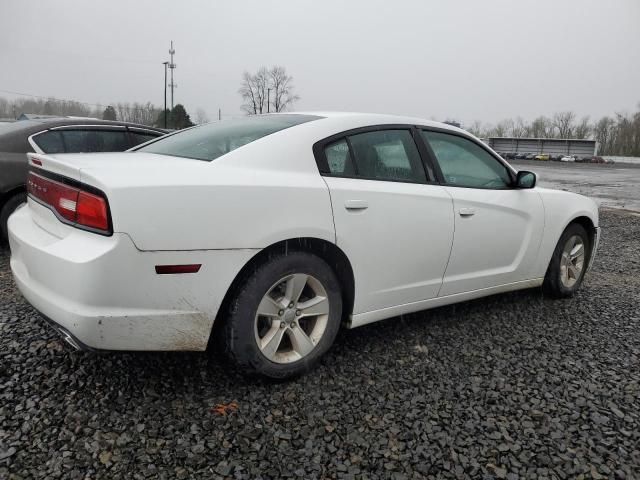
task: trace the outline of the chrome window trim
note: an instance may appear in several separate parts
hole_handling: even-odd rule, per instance
[[[134,133],[147,133],[152,134],[156,136],[162,136],[167,134],[156,130],[147,129],[140,127],[128,127],[128,130]]]
[[[48,129],[52,131],[61,130],[70,130],[86,128],[98,129],[103,130],[126,130],[127,126],[117,125],[111,125],[81,124],[74,125],[66,125],[54,127]]]

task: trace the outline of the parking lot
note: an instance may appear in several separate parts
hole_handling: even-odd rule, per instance
[[[640,164],[631,164],[619,163],[611,165],[607,165],[527,160],[509,160],[511,164],[518,169],[535,171],[538,175],[539,186],[558,189],[564,189],[592,197],[603,207],[623,208],[633,210],[640,211]]]
[[[6,251],[0,257],[0,478],[309,478],[638,478],[640,467],[640,216],[605,210],[602,215],[603,237],[596,265],[577,296],[568,300],[548,300],[537,290],[507,294],[394,319],[342,333],[318,370],[287,384],[242,377],[220,359],[197,353],[93,354],[70,351],[23,300],[12,283]]]

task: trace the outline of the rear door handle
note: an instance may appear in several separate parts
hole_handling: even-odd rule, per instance
[[[474,208],[461,208],[459,211],[459,215],[464,217],[469,216],[473,216],[476,212]]]
[[[360,211],[364,210],[368,208],[368,202],[363,200],[348,200],[346,201],[345,202],[345,208],[350,211]]]

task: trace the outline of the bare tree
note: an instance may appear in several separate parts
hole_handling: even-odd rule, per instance
[[[588,138],[591,134],[592,130],[592,126],[589,122],[589,118],[590,117],[586,116],[581,119],[580,123],[575,126],[573,137],[577,139],[584,139]]]
[[[548,117],[540,116],[531,123],[528,136],[535,138],[554,138],[554,132],[555,128],[552,122]]]
[[[147,125],[154,125],[155,122],[158,116],[162,111],[149,102],[142,104],[136,102],[132,104],[128,103],[119,103],[115,104],[115,109],[118,119],[121,121],[136,123]]]
[[[467,131],[473,135],[480,138],[485,137],[486,131],[486,129],[482,123],[481,121],[475,120],[475,122],[474,120],[468,129],[467,127]]]
[[[199,107],[196,111],[196,124],[202,124],[207,123],[210,121],[208,116],[205,110]]]
[[[615,144],[615,150],[618,155],[631,156],[640,155],[640,111],[634,114],[622,113],[616,113]]]
[[[53,98],[46,99],[40,98],[23,98],[10,101],[4,101],[2,110],[6,112],[4,116],[18,116],[23,113],[43,114],[67,116],[77,116],[86,117],[90,115],[91,109],[88,105],[77,101],[65,100],[61,100]]]
[[[615,126],[616,128],[615,120],[607,116],[605,116],[595,123],[594,128],[594,138],[597,142],[599,146],[599,150],[601,154],[611,154],[615,152],[615,150],[613,146],[615,141]]]
[[[574,131],[575,125],[574,126],[575,114],[569,110],[564,112],[558,112],[553,115],[552,123],[555,128],[558,132],[558,137],[562,139],[567,139],[572,137]]]
[[[511,124],[511,128],[510,135],[513,137],[520,138],[526,136],[527,130],[527,125],[521,117],[517,117]]]
[[[290,105],[299,100],[299,96],[293,92],[293,76],[287,75],[285,67],[279,66],[274,66],[269,72],[270,87],[273,92],[273,96],[271,96],[271,103],[275,112],[280,112],[286,110]]]
[[[269,70],[265,67],[261,67],[254,75],[244,71],[241,87],[238,91],[243,100],[242,110],[249,114],[259,114],[271,111],[278,112],[283,111],[300,98],[293,91],[293,78],[287,74],[285,68],[280,66],[276,66]]]
[[[255,79],[256,90],[259,108],[258,113],[267,113],[268,108],[267,104],[268,98],[269,80],[269,73],[266,67],[261,67],[255,75],[254,77]]]
[[[504,120],[496,124],[494,128],[493,126],[492,132],[492,136],[501,137],[505,137],[510,129],[510,125],[509,121],[505,120]]]
[[[242,110],[249,114],[259,114],[266,113],[267,107],[267,99],[269,84],[269,73],[265,67],[261,67],[255,75],[248,72],[244,72],[241,86],[239,92],[243,99]]]
[[[9,118],[12,114],[10,105],[8,100],[2,97],[0,97],[0,117],[5,117]]]

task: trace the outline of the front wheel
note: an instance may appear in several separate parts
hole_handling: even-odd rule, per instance
[[[544,279],[543,288],[546,293],[555,298],[570,297],[578,290],[584,278],[588,264],[590,252],[590,239],[584,227],[575,223],[568,226],[563,233],[556,247]]]
[[[342,300],[339,283],[332,269],[321,259],[314,255],[302,252],[292,252],[287,255],[276,255],[260,265],[239,289],[230,305],[223,330],[225,350],[230,358],[244,371],[258,373],[271,378],[282,379],[296,376],[310,369],[331,346],[339,329],[342,312]]]

